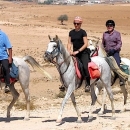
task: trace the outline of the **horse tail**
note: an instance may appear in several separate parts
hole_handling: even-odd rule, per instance
[[[42,66],[38,65],[40,64],[32,57],[30,56],[27,56],[23,57],[23,60],[29,63],[33,68],[34,69],[35,69],[40,72],[44,74],[44,75],[50,79],[52,79],[52,77],[48,72],[44,70]]]

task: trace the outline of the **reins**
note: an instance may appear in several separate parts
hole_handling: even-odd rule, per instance
[[[67,66],[66,70],[62,73],[59,71],[61,70],[59,70],[63,63],[65,63],[65,61],[67,61],[70,57],[69,55],[64,61],[59,64],[58,64],[53,60],[52,62],[56,67],[61,75],[62,75],[67,71],[70,64],[70,61],[69,64]]]

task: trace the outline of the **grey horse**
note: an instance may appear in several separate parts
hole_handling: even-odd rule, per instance
[[[27,109],[26,114],[24,119],[27,120],[29,120],[30,110],[30,101],[29,90],[29,86],[30,70],[28,64],[24,61],[26,61],[34,68],[36,68],[36,70],[41,70],[39,71],[44,73],[42,74],[44,74],[49,78],[51,78],[51,76],[39,65],[33,57],[29,56],[25,56],[24,58],[14,57],[13,58],[13,63],[14,63],[17,68],[18,66],[18,75],[17,79],[19,82],[24,93],[26,101]],[[13,98],[7,109],[7,116],[9,119],[10,115],[10,112],[13,106],[17,100],[19,96],[19,94],[15,88],[14,86],[15,82],[13,82],[12,84],[11,82],[10,90],[13,97]]]
[[[89,39],[89,44],[88,48],[90,48],[91,52],[91,54],[94,54],[95,51],[98,51],[98,56],[102,57],[106,57],[106,52],[104,50],[100,41],[100,39],[96,40],[98,41]],[[125,85],[121,86],[120,87],[124,97],[124,102],[123,109],[120,111],[122,112],[126,111],[126,106],[128,94],[127,90],[128,88],[128,84]],[[106,96],[106,91],[104,88],[103,93],[102,103],[100,104],[102,104],[101,111],[100,109],[99,114],[103,114],[106,106],[105,103],[106,98],[107,94]],[[100,80],[97,82],[97,83],[95,91],[96,93],[97,96],[102,88],[102,84]],[[130,60],[126,58],[121,58],[121,62],[122,62],[127,65],[129,66],[129,72],[130,70]],[[128,83],[130,82],[130,77],[128,80]]]
[[[56,36],[55,38],[50,38],[50,36],[49,35],[50,41],[48,44],[47,50],[46,51],[44,55],[44,59],[47,61],[49,61],[55,64],[59,72],[61,79],[62,82],[65,87],[66,91],[66,94],[63,100],[59,114],[57,119],[56,122],[60,122],[62,121],[62,117],[63,109],[67,100],[71,97],[72,102],[74,107],[76,110],[78,118],[77,122],[82,122],[81,115],[81,114],[77,107],[75,99],[74,90],[80,87],[82,81],[77,77],[75,68],[74,63],[72,58],[66,50],[60,39],[59,39],[57,35]],[[112,112],[112,118],[115,118],[115,113],[113,101],[113,96],[111,88],[111,79],[110,68],[106,61],[105,62],[104,58],[98,57],[93,57],[91,60],[98,66],[101,73],[100,79],[102,82],[104,87],[105,87],[108,94],[111,102]],[[96,96],[94,92],[94,85],[96,81],[96,79],[92,80],[91,81],[91,97],[92,101],[89,113],[89,117],[88,120],[92,119],[92,109],[95,104],[96,100]],[[56,57],[56,61],[54,60]]]

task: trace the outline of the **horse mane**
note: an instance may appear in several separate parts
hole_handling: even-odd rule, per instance
[[[62,42],[59,38],[58,36],[58,39],[53,38],[55,39],[54,40],[58,45],[62,54],[65,59],[69,56],[69,54],[67,50]]]
[[[107,56],[107,54],[103,46],[101,41],[99,41],[97,45],[98,45],[104,56]]]

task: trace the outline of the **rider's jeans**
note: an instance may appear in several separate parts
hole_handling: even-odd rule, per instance
[[[4,77],[6,85],[7,86],[11,85],[10,84],[10,73],[9,75],[10,72],[9,67],[9,63],[8,59],[3,59],[5,60],[0,60],[1,65],[2,63],[4,73]]]

